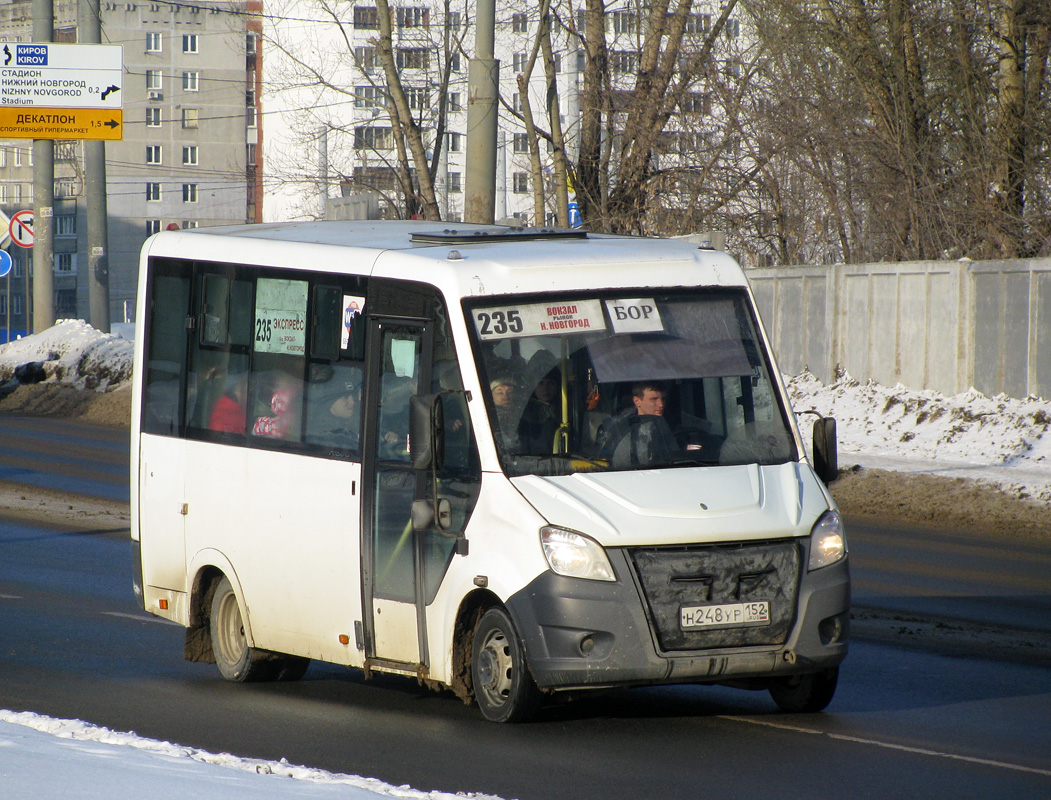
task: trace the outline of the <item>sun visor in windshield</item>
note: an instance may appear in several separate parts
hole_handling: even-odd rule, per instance
[[[747,375],[752,371],[741,341],[727,339],[704,343],[699,343],[672,336],[648,334],[629,334],[609,337],[593,343],[588,348],[599,382],[623,382],[641,380],[660,380],[689,379],[699,377],[723,377]]]

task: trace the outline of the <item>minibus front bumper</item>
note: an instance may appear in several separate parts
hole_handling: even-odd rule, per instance
[[[613,548],[607,551],[619,579],[615,583],[565,577],[546,571],[505,603],[523,639],[531,672],[538,685],[546,689],[561,690],[647,684],[737,681],[820,671],[837,666],[846,656],[849,623],[850,589],[848,558],[810,573],[803,567],[787,597],[771,593],[771,606],[788,604],[786,629],[777,642],[733,638],[737,631],[729,630],[723,642],[695,649],[663,648],[659,617],[670,609],[654,608],[661,603],[677,606],[669,610],[677,618],[679,601],[651,591],[649,601],[627,551]]]

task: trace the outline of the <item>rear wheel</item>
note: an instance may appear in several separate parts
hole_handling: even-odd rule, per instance
[[[831,702],[837,687],[839,667],[819,672],[792,676],[778,680],[769,687],[770,694],[781,710],[788,713],[809,713],[821,711]]]
[[[540,708],[540,693],[526,665],[524,648],[516,633],[511,619],[503,609],[494,608],[487,611],[480,619],[474,634],[471,665],[474,696],[484,717],[492,722],[523,722],[532,718]]]
[[[229,579],[224,576],[217,585],[212,601],[210,619],[210,630],[213,653],[222,676],[227,680],[237,682],[264,680],[273,674],[267,661],[248,644],[243,621],[237,599]]]

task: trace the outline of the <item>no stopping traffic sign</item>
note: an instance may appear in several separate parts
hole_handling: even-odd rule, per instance
[[[12,241],[17,245],[26,248],[31,248],[34,243],[34,235],[33,228],[34,216],[32,210],[24,210],[16,212],[12,217],[9,228]]]

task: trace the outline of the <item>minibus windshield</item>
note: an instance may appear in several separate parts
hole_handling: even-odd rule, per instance
[[[556,297],[507,297],[478,301],[467,309],[473,324],[488,412],[501,463],[508,475],[558,475],[581,471],[654,469],[737,464],[780,464],[797,458],[793,435],[770,375],[768,361],[744,289],[648,290],[616,295],[605,292],[580,292]]]

